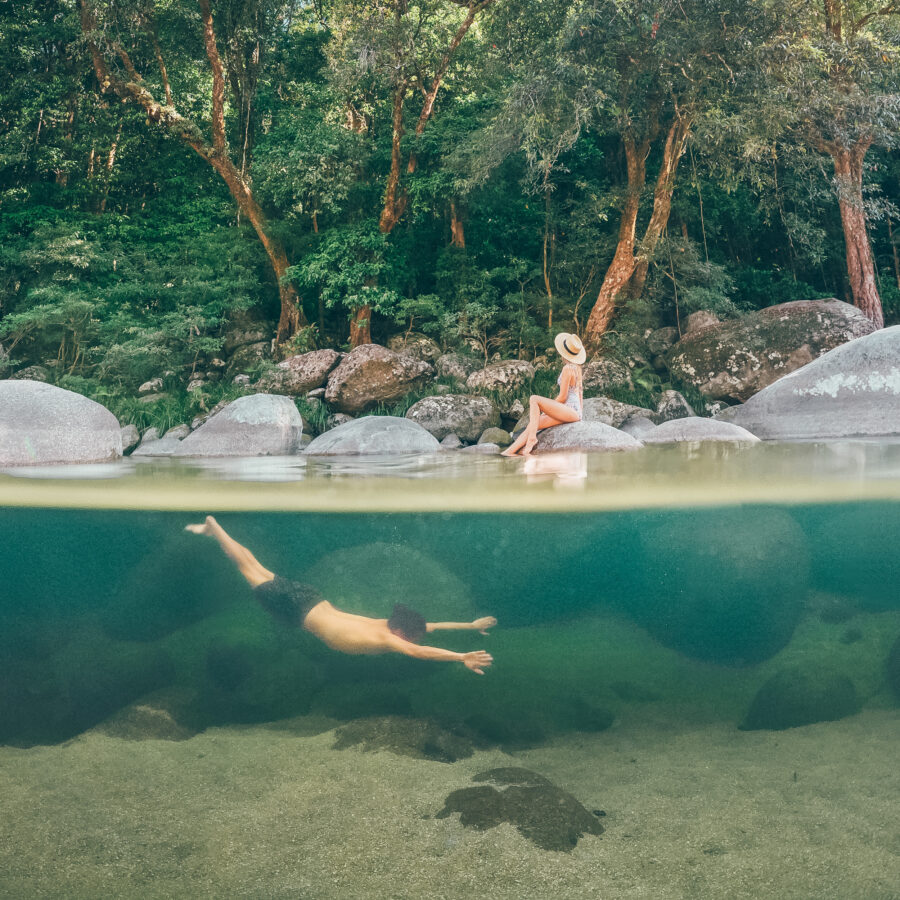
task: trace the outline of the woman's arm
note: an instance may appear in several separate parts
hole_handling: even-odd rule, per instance
[[[555,402],[565,403],[569,390],[573,383],[574,377],[571,367],[568,364],[563,368],[559,386],[560,390]]]

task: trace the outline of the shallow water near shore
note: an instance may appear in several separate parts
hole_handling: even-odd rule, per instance
[[[900,444],[852,443],[658,448],[633,454],[541,456],[527,462],[451,454],[428,458],[342,461],[295,458],[179,464],[161,461],[0,473],[0,796],[0,897],[468,897],[475,891],[491,897],[900,897],[899,698],[891,686],[888,658],[900,634]],[[418,608],[431,622],[498,616],[493,633],[437,632],[428,642],[456,650],[489,649],[496,662],[482,678],[455,664],[334,654],[306,633],[273,623],[213,541],[183,531],[208,512],[274,572],[313,584],[327,599],[352,612],[384,617],[396,601]],[[585,834],[568,851],[547,851],[507,822],[481,831],[439,814],[449,794],[468,787],[479,773],[510,765],[538,773],[579,801],[604,826],[602,835]],[[748,714],[761,687],[784,672],[852,687],[854,703],[835,718],[780,730],[756,727]],[[335,749],[340,729],[376,721],[392,738],[384,747]],[[411,723],[428,721],[462,750],[403,744]]]

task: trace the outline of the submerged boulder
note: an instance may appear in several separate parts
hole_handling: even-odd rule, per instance
[[[305,424],[293,400],[281,395],[257,394],[238,398],[208,420],[195,431],[182,440],[172,455],[180,457],[271,456],[292,455],[298,451]]]
[[[471,757],[476,749],[471,736],[465,729],[452,730],[433,720],[391,715],[356,720],[338,728],[335,733],[333,749],[340,750],[357,747],[366,752],[386,750],[397,755],[448,763]]]
[[[31,465],[98,462],[114,460],[122,456],[122,433],[116,417],[106,408],[84,396],[43,382],[30,380],[0,380],[0,466],[27,466]]]
[[[740,406],[730,408],[719,414],[718,419],[744,427],[764,440],[815,440],[900,435],[900,324],[845,343],[764,389]]]
[[[843,675],[829,670],[807,670],[791,667],[779,671],[764,683],[755,696],[745,719],[739,727],[743,730],[779,730],[822,722],[837,720],[857,713],[862,706],[854,685],[850,679]]]
[[[380,403],[395,400],[421,387],[433,377],[434,369],[430,364],[406,355],[396,353],[382,346],[374,344],[364,344],[353,349],[329,375],[325,395],[326,402],[340,412],[355,415],[375,407]]]
[[[835,299],[788,302],[753,312],[739,318],[690,330],[667,354],[669,372],[682,381],[694,385],[706,396],[717,399],[745,401],[762,389],[838,346],[875,330],[874,324],[856,307]]]
[[[336,426],[313,440],[304,451],[307,455],[382,455],[434,453],[440,451],[440,444],[436,438],[420,425],[408,419],[390,416],[365,416]]]
[[[456,434],[462,441],[475,442],[486,429],[500,424],[500,414],[488,397],[473,395],[446,394],[441,396],[426,397],[412,405],[406,414],[406,418],[424,428],[439,441],[452,433]]]
[[[599,835],[605,831],[596,816],[590,812],[572,795],[556,786],[542,775],[520,767],[501,767],[475,775],[473,781],[490,783],[453,791],[447,797],[443,808],[436,814],[436,818],[446,818],[455,813],[460,813],[460,823],[465,827],[486,830],[505,822],[513,824],[524,837],[543,850],[568,853],[575,848],[580,838],[586,834]]]

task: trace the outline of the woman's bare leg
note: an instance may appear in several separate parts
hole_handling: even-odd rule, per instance
[[[241,573],[250,584],[255,587],[263,583],[270,581],[275,577],[273,573],[262,566],[249,550],[231,538],[212,516],[208,516],[203,524],[193,524],[186,526],[186,530],[198,535],[207,535],[215,538],[227,556],[236,563]]]
[[[529,423],[523,435],[522,455],[526,456],[530,455],[537,441],[537,434],[539,430],[561,424],[571,423],[580,420],[578,414],[570,407],[558,401],[548,398],[532,395],[529,402]]]

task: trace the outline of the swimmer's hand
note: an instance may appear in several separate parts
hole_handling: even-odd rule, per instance
[[[473,629],[478,630],[481,634],[486,635],[488,634],[487,629],[496,625],[497,623],[497,618],[490,616],[475,619],[472,624]]]
[[[463,664],[469,669],[477,674],[484,675],[483,669],[488,667],[493,663],[493,658],[485,651],[474,651],[463,654]]]

